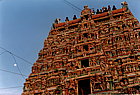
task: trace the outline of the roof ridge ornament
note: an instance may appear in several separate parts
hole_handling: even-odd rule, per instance
[[[126,12],[127,11],[129,10],[128,5],[129,4],[125,1],[123,2],[121,2],[122,8],[126,8]]]
[[[81,13],[81,17],[83,15],[88,15],[92,13],[92,10],[90,8],[89,9],[87,5],[85,5],[84,8]]]

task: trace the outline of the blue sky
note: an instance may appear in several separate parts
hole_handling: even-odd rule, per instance
[[[70,21],[75,13],[79,18],[80,13],[75,10],[66,4],[65,5],[64,0],[0,0],[0,47],[2,47],[23,58],[27,60],[33,64],[37,59],[38,55],[38,53],[43,47],[43,45],[44,41],[48,34],[50,29],[53,22],[56,18],[60,18],[63,22],[68,15]],[[22,76],[14,74],[1,71],[0,72],[0,95],[20,95],[22,91],[22,87],[17,88],[3,89],[2,88],[14,87],[18,86],[22,86],[25,81]],[[67,0],[68,1],[72,3],[81,9],[83,9],[83,5],[88,5],[90,9],[91,8],[99,9],[105,6],[111,5],[116,5],[117,8],[121,8],[121,2],[125,0]],[[20,73],[16,65],[14,67],[15,61],[11,54],[10,54],[6,52],[1,55],[0,56],[0,69],[2,69],[18,73]],[[140,21],[140,15],[139,17],[140,11],[140,0],[126,0],[128,2],[129,6],[130,9],[136,18]],[[30,65],[26,62],[16,57],[15,56],[16,61],[18,64],[18,66],[23,74],[28,76],[30,74],[32,65]],[[0,55],[4,50],[0,49]]]

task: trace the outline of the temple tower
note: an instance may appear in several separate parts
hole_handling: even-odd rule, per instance
[[[122,8],[118,9],[114,6],[113,6],[112,10],[110,6],[104,7],[96,12],[88,8],[88,6],[84,6],[84,8],[81,13],[80,18],[73,17],[73,20],[69,20],[68,16],[64,22],[60,22],[60,19],[56,19],[51,30],[50,31],[48,36],[45,40],[43,49],[39,52],[37,61],[33,64],[32,68],[32,72],[26,80],[24,84],[24,89],[22,95],[82,95],[108,93],[115,93],[140,94],[140,26],[138,21],[133,15],[129,9],[127,2],[122,2]]]

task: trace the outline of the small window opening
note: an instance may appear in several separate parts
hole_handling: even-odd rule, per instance
[[[94,34],[91,34],[91,37],[94,37]]]
[[[125,35],[124,37],[125,41],[127,41],[127,37]]]
[[[73,29],[78,27],[78,25],[76,25],[68,27],[68,29]]]
[[[66,28],[63,28],[59,29],[59,31],[64,31],[65,29]]]
[[[81,60],[81,66],[82,68],[87,67],[89,67],[89,59],[83,59],[85,60]]]
[[[88,33],[84,33],[83,36],[87,38],[88,38]]]
[[[90,50],[92,50],[96,47],[91,47]]]
[[[55,56],[55,52],[52,52],[52,56]]]
[[[86,20],[88,20],[88,15],[85,15]]]
[[[56,94],[60,94],[60,90],[56,90],[55,93]]]
[[[138,36],[139,35],[135,34],[135,37],[138,38]]]
[[[41,93],[36,93],[33,95],[41,95]]]
[[[87,24],[84,24],[84,27],[87,28],[88,27]]]
[[[59,70],[55,69],[54,73],[57,73],[58,71]]]
[[[118,41],[118,37],[116,37],[115,40]]]
[[[41,70],[45,69],[44,68],[43,64],[40,69]]]
[[[98,35],[96,33],[94,36],[94,39],[97,39],[98,37]]]
[[[120,15],[116,16],[114,16],[112,17],[116,19],[120,18]]]
[[[76,49],[77,52],[81,52],[81,50],[80,49]]]
[[[64,66],[64,62],[62,60],[61,64],[62,62],[62,66]]]
[[[83,48],[84,50],[88,51],[88,45],[84,45]]]
[[[136,90],[140,90],[140,86],[138,85],[134,87]]]
[[[122,26],[123,29],[127,27],[126,26],[124,23]]]
[[[129,56],[130,59],[134,59],[134,56]]]
[[[112,43],[110,42],[112,41],[108,40],[108,44]]]

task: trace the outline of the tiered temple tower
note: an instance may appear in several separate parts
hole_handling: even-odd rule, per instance
[[[58,18],[53,25],[52,29],[50,31],[48,36],[45,40],[43,49],[39,53],[39,57],[32,67],[32,72],[26,80],[23,91],[22,95],[82,95],[106,93],[119,93],[136,94],[140,94],[140,26],[138,20],[134,17],[130,11],[126,2],[122,2],[122,9],[116,9],[114,5],[112,11],[109,6],[108,8],[104,7],[101,11],[94,12],[85,5],[81,13],[81,17],[77,19],[75,15],[73,19],[69,21],[68,16],[65,21],[61,23]]]

